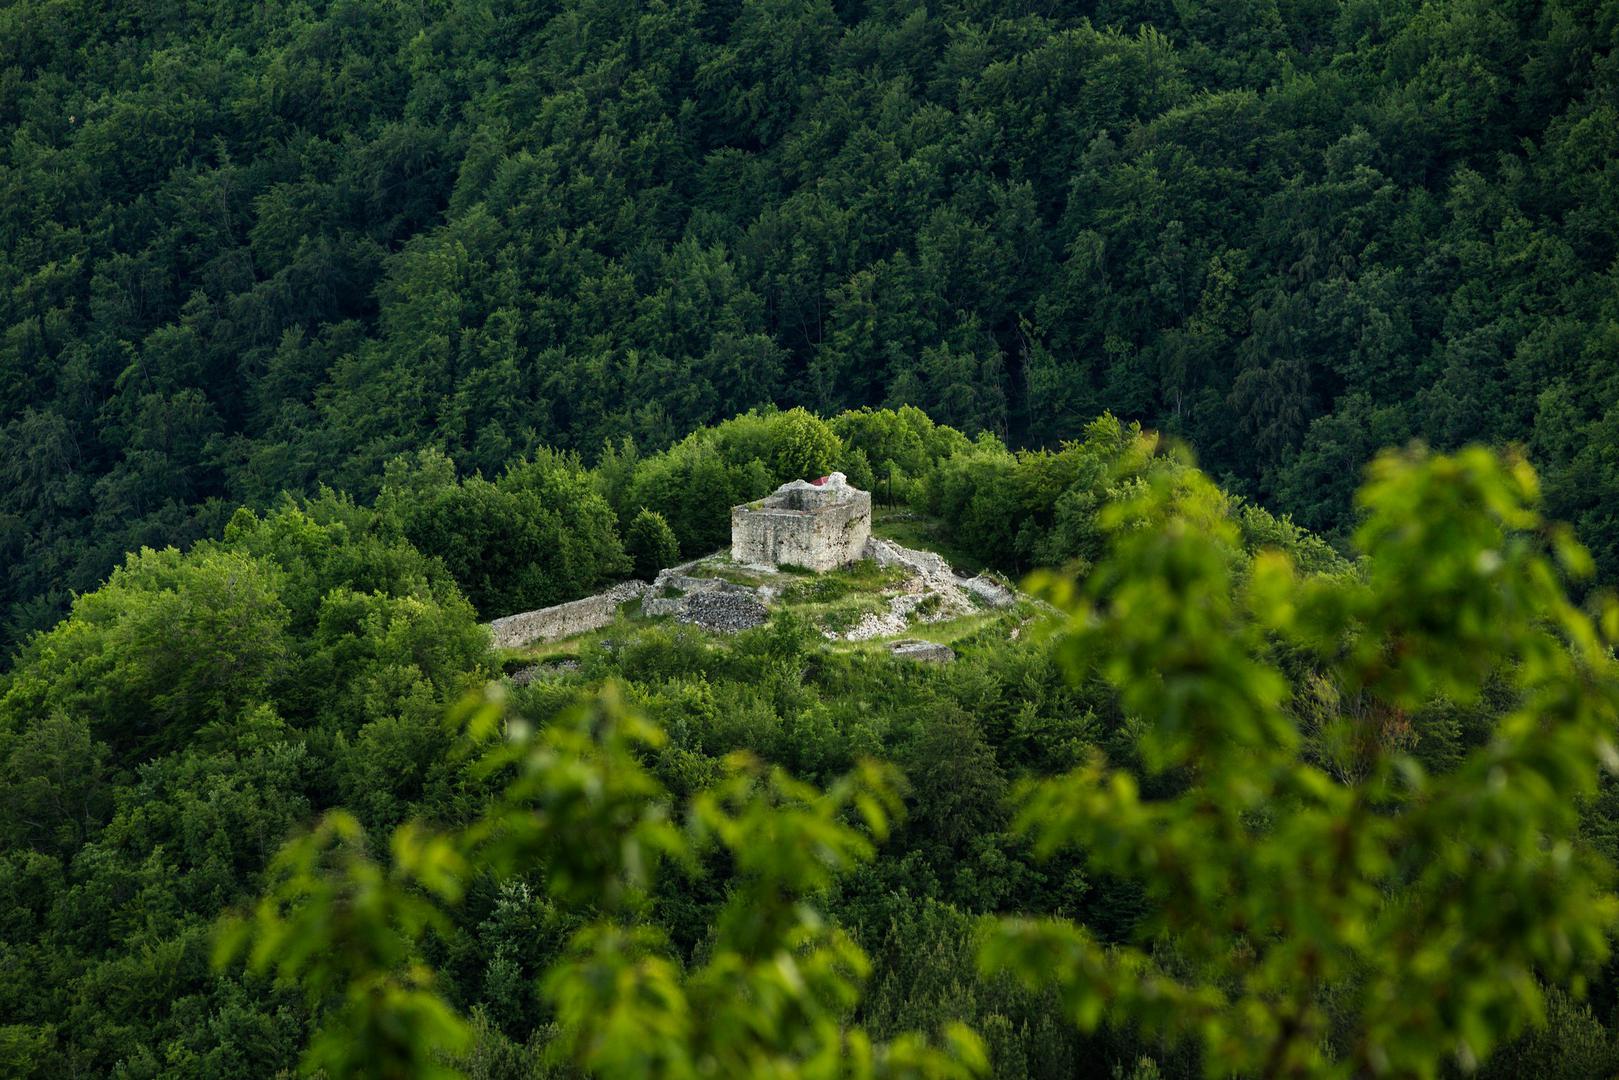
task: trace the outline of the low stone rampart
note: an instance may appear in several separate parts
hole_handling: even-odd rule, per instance
[[[628,581],[615,586],[602,593],[581,599],[497,619],[490,624],[493,644],[496,648],[515,648],[556,640],[597,629],[610,624],[623,604],[647,595],[650,586],[640,581]]]

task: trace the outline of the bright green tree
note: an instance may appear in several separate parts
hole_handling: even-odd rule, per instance
[[[825,421],[799,407],[782,414],[774,423],[775,444],[771,463],[777,476],[783,480],[816,478],[830,470],[842,447],[841,441]]]
[[[1619,766],[1612,739],[1619,698],[1609,643],[1619,634],[1619,608],[1607,603],[1595,621],[1566,598],[1559,576],[1590,573],[1589,555],[1538,513],[1535,475],[1524,462],[1476,448],[1454,456],[1391,452],[1378,459],[1359,495],[1363,572],[1304,577],[1276,551],[1245,559],[1225,498],[1194,470],[1158,471],[1102,516],[1112,548],[1083,586],[1051,578],[1047,592],[1070,616],[1063,652],[1072,675],[1103,678],[1140,725],[1139,756],[1161,796],[1098,757],[1072,773],[1022,788],[1016,827],[1044,854],[1077,847],[1095,871],[1140,881],[1157,912],[1137,944],[1113,948],[1065,920],[1005,920],[985,939],[983,965],[1056,990],[1070,1018],[1089,1030],[1104,1020],[1199,1044],[1213,1076],[1435,1076],[1446,1058],[1466,1069],[1546,1015],[1542,979],[1574,981],[1607,958],[1619,910],[1607,865],[1579,841],[1580,802],[1595,792],[1603,766]],[[1493,680],[1509,685],[1515,704],[1486,741],[1445,774],[1431,775],[1404,749],[1413,713],[1439,699],[1466,706]]]
[[[83,719],[95,735],[128,754],[143,755],[175,748],[205,724],[230,718],[267,699],[288,666],[288,611],[279,594],[286,574],[273,563],[236,551],[208,545],[188,554],[172,548],[132,553],[102,588],[77,598],[70,617],[32,641],[20,655],[16,671],[0,688],[0,723],[56,713]]]
[[[378,505],[420,552],[441,558],[469,600],[487,618],[582,597],[629,569],[612,511],[588,474],[568,455],[546,453],[513,462],[495,482],[474,476],[455,483],[452,468],[442,454],[425,450],[415,457],[391,461]]]
[[[412,823],[395,830],[381,860],[353,816],[336,810],[276,856],[267,893],[249,916],[223,923],[215,952],[221,965],[245,952],[249,966],[302,988],[321,1020],[303,1063],[332,1077],[457,1076],[450,1063],[471,1044],[472,1028],[439,994],[419,947],[480,874],[502,881],[532,874],[573,929],[561,959],[543,976],[542,989],[558,1016],[557,1054],[591,1074],[606,1077],[972,1077],[987,1068],[978,1038],[957,1024],[946,1027],[939,1046],[910,1034],[879,1045],[847,1021],[870,965],[857,944],[818,912],[812,900],[843,873],[868,860],[902,805],[890,770],[865,763],[823,792],[741,753],[729,757],[721,780],[678,813],[640,756],[665,740],[662,731],[623,707],[613,686],[538,732],[505,715],[498,695],[471,698],[451,715],[476,772],[505,781],[485,812],[463,830],[437,833]],[[665,861],[691,862],[709,852],[734,866],[735,879],[701,962],[682,970],[662,932],[646,920],[651,884]]]

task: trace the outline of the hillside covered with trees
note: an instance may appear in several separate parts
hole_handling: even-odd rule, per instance
[[[1611,654],[1619,607],[1575,608],[1562,589],[1592,570],[1585,551],[1540,515],[1533,472],[1486,452],[1385,457],[1363,492],[1355,558],[1215,487],[1158,437],[1104,415],[1062,450],[1014,453],[905,409],[817,417],[802,411],[742,415],[646,456],[617,451],[593,470],[558,452],[522,458],[492,478],[461,477],[433,450],[394,458],[370,502],[331,491],[235,512],[217,539],[133,554],[57,626],[28,640],[0,690],[0,1072],[18,1076],[241,1077],[324,1069],[327,1077],[812,1076],[1000,1077],[1429,1074],[1482,1059],[1486,1076],[1598,1077],[1619,1069],[1619,977],[1608,959],[1619,814],[1608,775],[1619,695]],[[996,623],[955,642],[955,663],[925,666],[834,644],[791,608],[733,638],[658,621],[619,623],[587,638],[538,677],[498,680],[517,658],[493,653],[477,610],[508,597],[538,604],[713,545],[733,503],[829,467],[894,478],[893,496],[959,557],[1007,567],[1062,563],[1042,587],[1057,622]]]
[[[0,26],[0,1077],[93,1077],[848,1078],[1524,1077],[1575,1080],[1619,1076],[1619,599],[1619,3],[1614,0],[330,0],[8,0]],[[954,617],[949,663],[915,663],[826,634],[826,612],[870,609],[871,564],[794,581],[758,627],[728,636],[633,612],[547,652],[492,649],[489,619],[576,598],[726,546],[730,507],[836,469],[872,494],[889,535],[1026,586],[1010,609]]]
[[[835,3],[830,0],[219,3],[212,0],[17,0],[0,10],[0,590],[4,648],[51,624],[131,550],[216,536],[236,509],[328,484],[367,499],[381,489],[385,461],[428,446],[489,477],[544,446],[595,456],[624,435],[649,450],[753,406],[917,405],[970,435],[988,429],[1015,447],[1055,446],[1104,410],[1186,439],[1224,485],[1342,543],[1357,475],[1376,449],[1418,437],[1446,449],[1470,440],[1526,443],[1545,479],[1550,511],[1579,525],[1608,581],[1619,571],[1615,437],[1619,226],[1619,8],[1596,0],[1245,0],[1241,3]]]

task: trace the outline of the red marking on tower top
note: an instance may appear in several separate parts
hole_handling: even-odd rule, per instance
[[[830,478],[829,476],[822,476],[810,482],[815,486],[824,486]]]

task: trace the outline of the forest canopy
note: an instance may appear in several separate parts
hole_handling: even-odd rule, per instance
[[[1616,1069],[1613,867],[1619,851],[1610,760],[1618,689],[1609,652],[1619,616],[1597,593],[1576,607],[1562,590],[1592,570],[1584,549],[1543,516],[1532,470],[1479,448],[1450,458],[1419,450],[1382,458],[1363,494],[1353,557],[1211,483],[1160,437],[1106,415],[1056,450],[1015,452],[903,408],[818,417],[803,411],[748,413],[646,455],[623,443],[592,470],[564,453],[534,453],[490,480],[459,476],[436,451],[395,458],[372,502],[329,491],[235,512],[216,538],[133,554],[57,626],[27,641],[0,689],[0,1065],[14,1075],[228,1076],[320,1067],[330,1075],[598,1076],[808,1074],[829,1061],[853,1075],[1152,1078],[1256,1073],[1333,1075],[1386,1060],[1400,1074],[1482,1061],[1486,1076],[1596,1077]],[[622,619],[549,660],[494,652],[468,592],[581,594],[645,557],[662,564],[706,545],[736,499],[807,466],[881,477],[881,513],[949,524],[933,535],[956,559],[1021,571],[1047,562],[1048,616],[1006,613],[957,638],[953,664],[921,665],[829,643],[815,622],[791,607],[732,639],[662,620]],[[470,545],[554,529],[547,569],[462,557]],[[457,500],[505,508],[449,531],[421,526]],[[670,521],[639,498],[656,490],[689,512]],[[829,592],[859,588],[859,570],[823,575]]]
[[[0,1076],[222,1077],[254,1075],[537,1077],[1451,1077],[1576,1079],[1619,1076],[1619,751],[1619,509],[1619,0],[648,0],[9,0],[0,25]],[[492,649],[490,619],[583,596],[727,547],[730,507],[835,470],[870,493],[885,534],[1039,594],[955,621],[943,663],[837,638],[827,619],[872,609],[873,563],[792,581],[757,627],[724,637],[637,609],[549,651]]]
[[[1510,5],[1473,0],[1253,0],[1241,3],[866,3],[799,0],[526,3],[453,0],[262,4],[17,0],[0,17],[0,645],[54,622],[131,550],[215,536],[233,511],[326,484],[369,499],[393,456],[433,448],[493,482],[512,460],[550,448],[596,457],[626,435],[648,450],[754,406],[915,406],[970,435],[987,429],[1014,447],[1053,447],[1104,410],[1187,440],[1222,484],[1342,544],[1352,529],[1355,478],[1376,449],[1416,438],[1443,449],[1474,440],[1526,443],[1543,476],[1550,511],[1579,527],[1608,581],[1619,573],[1619,472],[1612,463],[1619,355],[1619,116],[1615,5],[1586,0]],[[458,496],[470,504],[526,499],[508,488]]]

